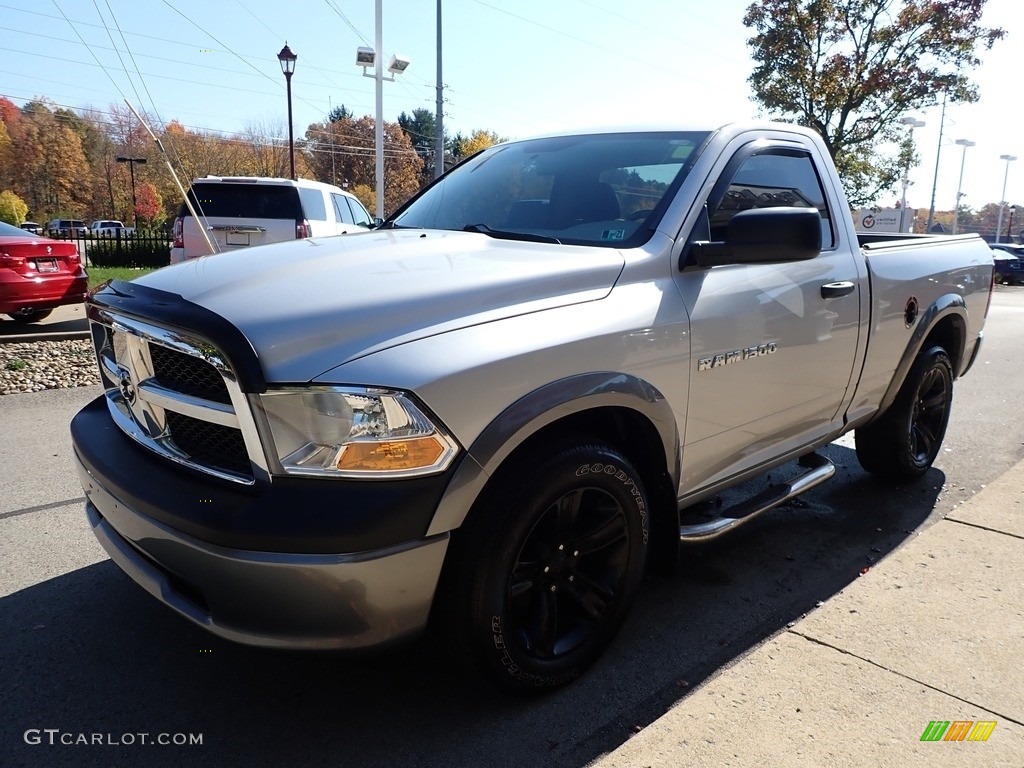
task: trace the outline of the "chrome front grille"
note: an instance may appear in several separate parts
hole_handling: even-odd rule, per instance
[[[240,430],[204,421],[169,410],[166,412],[168,433],[175,445],[195,462],[224,471],[236,473],[243,476],[251,472],[247,450]]]
[[[157,344],[150,344],[149,350],[156,379],[165,387],[188,395],[225,404],[230,404],[230,397],[222,376],[214,366],[190,354],[185,354]]]
[[[226,358],[216,347],[201,339],[107,311],[92,314],[92,333],[109,410],[117,426],[140,444],[164,458],[226,480],[250,485],[258,477],[268,477],[266,461],[249,405]]]

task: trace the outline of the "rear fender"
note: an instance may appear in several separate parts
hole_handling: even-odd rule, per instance
[[[963,372],[964,357],[968,324],[966,303],[963,297],[957,294],[946,294],[941,296],[928,308],[920,311],[916,326],[904,351],[888,388],[880,404],[877,414],[881,415],[892,405],[916,358],[928,340],[938,330],[938,338],[933,340],[943,346],[950,357],[953,365],[954,378]]]

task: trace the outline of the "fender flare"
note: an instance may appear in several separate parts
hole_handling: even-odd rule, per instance
[[[522,397],[508,407],[486,426],[471,445],[442,496],[426,535],[431,536],[447,532],[460,526],[490,478],[506,459],[526,440],[543,428],[565,417],[602,407],[619,407],[636,411],[652,424],[659,435],[672,483],[678,484],[681,462],[679,433],[674,414],[666,398],[650,383],[631,375],[612,372],[595,372],[573,376],[547,384]]]
[[[926,340],[939,323],[949,317],[954,317],[958,331],[958,348],[946,350],[954,359],[954,379],[958,376],[966,345],[968,323],[966,302],[963,297],[957,294],[946,294],[939,297],[925,310],[920,313],[918,324],[913,331],[888,388],[875,414],[881,415],[890,407],[895,400],[916,358],[922,349]]]

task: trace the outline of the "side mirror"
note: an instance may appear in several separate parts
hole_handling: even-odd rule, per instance
[[[694,242],[692,248],[696,263],[705,267],[729,264],[750,264],[797,261],[812,259],[820,254],[822,241],[820,216],[816,208],[774,207],[741,211],[733,216],[726,227],[726,240],[719,242]]]
[[[384,222],[384,218],[376,217],[372,220],[370,228],[373,229],[379,228]]]

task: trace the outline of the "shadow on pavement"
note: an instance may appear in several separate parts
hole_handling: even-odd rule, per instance
[[[675,577],[649,580],[614,648],[585,678],[566,689],[535,699],[512,698],[454,672],[444,654],[426,640],[393,651],[354,658],[265,651],[228,644],[198,629],[155,602],[108,561],[72,572],[0,599],[2,694],[7,714],[0,732],[0,764],[13,765],[281,766],[376,765],[400,766],[583,765],[625,741],[636,727],[650,723],[702,681],[849,584],[927,521],[945,477],[934,469],[918,484],[897,488],[870,480],[857,466],[851,450],[833,446],[826,451],[839,468],[836,479],[720,541],[682,549],[683,567]],[[57,746],[25,744],[22,733],[29,728],[53,728],[74,734],[202,733],[202,746]]]
[[[72,338],[86,338],[88,334],[88,322],[85,315],[84,303],[57,307],[51,315],[37,322],[29,323],[16,322],[6,315],[0,315],[0,342],[19,342],[37,340]]]

